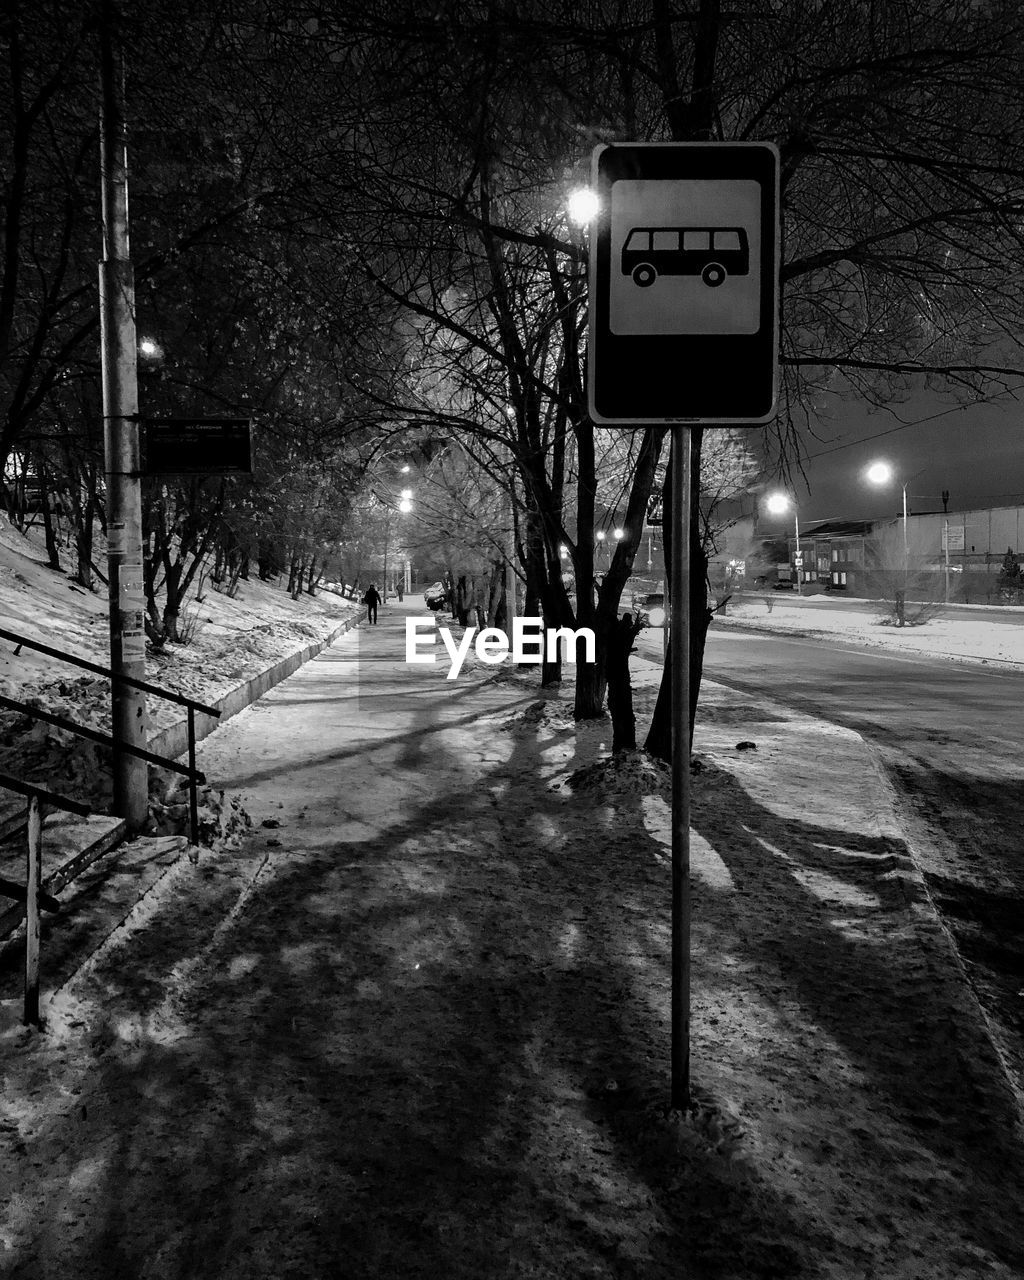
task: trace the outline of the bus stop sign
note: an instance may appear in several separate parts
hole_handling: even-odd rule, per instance
[[[773,418],[777,394],[779,263],[779,156],[775,145],[763,143],[633,143],[598,147],[593,154],[593,187],[599,203],[590,238],[589,409],[595,423],[642,427],[650,423],[759,425]]]

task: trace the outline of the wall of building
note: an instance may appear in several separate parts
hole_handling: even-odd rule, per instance
[[[909,514],[906,527],[906,562],[912,578],[911,589],[919,595],[945,598],[948,568],[950,598],[977,603],[999,603],[998,577],[1008,548],[1024,560],[1024,506],[1016,506],[945,513]],[[902,517],[875,523],[866,545],[866,557],[870,564],[856,582],[851,578],[850,593],[869,594],[889,577],[902,574],[904,563],[904,530]]]

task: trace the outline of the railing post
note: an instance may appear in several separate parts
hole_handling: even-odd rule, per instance
[[[198,804],[197,797],[195,717],[193,705],[188,705],[187,712],[189,774],[190,820],[190,841],[196,852],[194,860],[198,857]]]
[[[39,903],[38,898],[41,876],[42,820],[42,809],[39,795],[31,795],[28,800],[27,817],[27,863],[24,1016],[24,1024],[40,1026],[39,1003],[39,959],[40,937]]]

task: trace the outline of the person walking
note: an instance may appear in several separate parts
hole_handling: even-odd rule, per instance
[[[400,603],[404,600],[404,580],[399,578],[397,585],[397,596]]]
[[[363,603],[367,604],[368,612],[368,623],[373,624],[377,624],[378,618],[378,606],[381,602],[381,597],[376,588],[375,584],[371,584],[363,598]]]

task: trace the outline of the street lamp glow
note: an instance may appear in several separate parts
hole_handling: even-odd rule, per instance
[[[400,491],[400,496],[403,500],[407,500],[411,499],[413,495],[413,491],[409,488],[405,488]]]
[[[865,472],[865,478],[871,483],[877,485],[884,485],[889,483],[893,477],[893,469],[891,465],[883,461],[879,461],[870,465]]]
[[[596,535],[597,541],[604,541],[606,537],[605,531],[599,530]]]
[[[595,193],[588,188],[580,188],[573,191],[569,196],[566,207],[569,216],[572,221],[582,225],[590,223],[597,214],[599,207],[598,199]]]
[[[403,497],[398,505],[398,510],[402,513],[409,513],[412,509],[412,501],[407,497]]]
[[[803,559],[801,547],[799,525],[799,513],[796,501],[786,493],[778,492],[766,496],[765,505],[768,512],[774,515],[781,515],[792,510],[794,522],[795,544],[793,571],[797,595],[802,595],[802,585]]]
[[[152,338],[144,337],[139,341],[139,351],[141,355],[147,358],[155,358],[161,354],[161,349],[158,343]]]
[[[621,541],[625,535],[625,531],[621,528],[617,528],[613,530],[614,536],[617,541]]]

